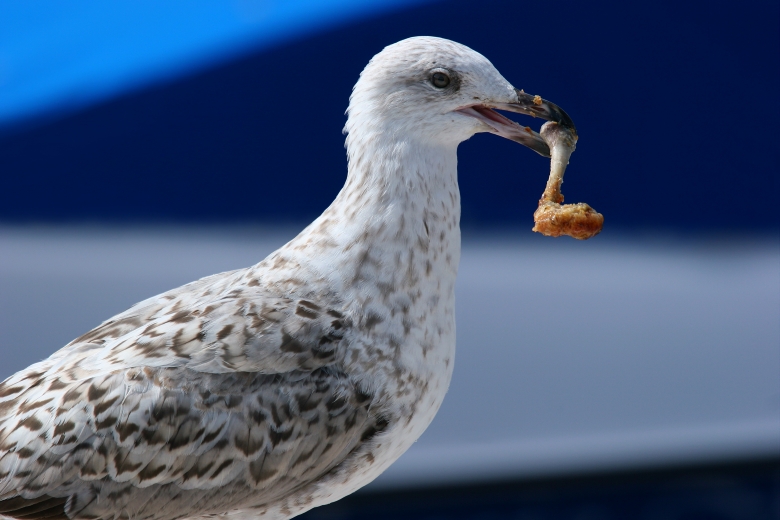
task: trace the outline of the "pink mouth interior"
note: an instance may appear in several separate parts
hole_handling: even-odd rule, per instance
[[[481,115],[486,119],[488,119],[500,124],[515,124],[514,122],[502,115],[487,107],[479,105],[476,105],[471,107],[475,111]]]
[[[473,117],[482,121],[502,134],[508,130],[517,130],[521,127],[517,123],[488,107],[481,105],[474,105],[458,110],[465,115]]]

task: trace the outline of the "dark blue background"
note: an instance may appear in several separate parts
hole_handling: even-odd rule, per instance
[[[459,41],[486,55],[512,84],[563,106],[576,122],[581,139],[567,174],[564,192],[569,202],[586,201],[606,215],[606,229],[658,228],[686,232],[778,230],[778,116],[780,112],[780,7],[776,1],[728,2],[566,2],[547,3],[451,0],[410,9],[326,32],[107,102],[63,118],[28,121],[0,134],[0,222],[266,222],[311,220],[323,210],[339,190],[347,173],[342,131],[350,90],[367,61],[386,45],[413,35],[436,35]],[[461,146],[459,167],[465,226],[531,226],[531,216],[548,174],[548,161],[516,144],[490,135],[478,135]],[[522,119],[537,128],[541,121]]]
[[[431,487],[382,493],[356,493],[330,505],[314,509],[302,516],[300,520],[393,520],[397,519],[420,520],[532,520],[625,520],[629,519],[698,520],[776,520],[780,515],[780,464],[776,461],[702,467],[683,467],[658,471],[622,472],[605,475],[583,475],[566,478],[495,482],[489,484],[443,488]]]

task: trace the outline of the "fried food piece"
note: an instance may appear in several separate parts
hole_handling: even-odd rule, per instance
[[[593,237],[600,232],[603,226],[604,217],[585,203],[569,204],[562,205],[564,198],[561,192],[561,186],[565,169],[568,164],[570,155],[574,151],[577,139],[576,133],[571,129],[552,121],[543,124],[540,134],[549,146],[551,155],[551,171],[546,187],[534,216],[535,225],[532,230],[548,236],[556,237],[566,235],[582,240]]]

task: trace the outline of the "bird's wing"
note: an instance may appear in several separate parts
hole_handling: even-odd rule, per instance
[[[372,396],[338,370],[339,343],[349,324],[338,312],[313,301],[274,297],[259,285],[247,284],[240,271],[201,281],[141,303],[79,338],[47,360],[9,378],[0,387],[0,514],[20,518],[113,518],[122,516],[165,519],[222,511],[241,505],[265,505],[326,474],[369,438],[386,427],[386,421],[370,412]]]
[[[44,362],[39,370],[77,370],[80,374],[102,372],[115,366],[126,368],[138,366],[185,367],[202,372],[227,373],[236,371],[278,373],[299,369],[313,369],[333,363],[337,345],[349,323],[335,308],[320,301],[279,296],[251,277],[251,271],[241,270],[208,277],[141,302],[78,338]]]

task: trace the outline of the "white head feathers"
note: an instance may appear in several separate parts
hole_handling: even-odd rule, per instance
[[[405,136],[419,140],[430,140],[455,146],[475,133],[489,130],[486,126],[471,118],[455,112],[459,108],[477,103],[492,102],[512,103],[518,100],[514,89],[484,56],[461,44],[437,37],[414,37],[392,44],[373,57],[362,73],[351,95],[345,132],[350,134],[346,142],[350,149],[353,133],[367,135],[378,131],[386,136]],[[437,72],[446,76],[446,80],[435,85],[433,77]]]

